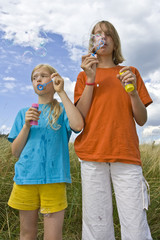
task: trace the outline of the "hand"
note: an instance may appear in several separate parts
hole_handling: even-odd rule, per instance
[[[137,90],[137,86],[136,82],[137,82],[136,76],[132,71],[130,67],[125,67],[121,69],[120,72],[121,73],[123,74],[117,74],[117,77],[121,82],[124,88],[127,82],[128,83],[132,83],[134,86],[134,90],[131,92],[128,93],[132,95],[135,94]]]
[[[64,92],[64,81],[62,77],[57,73],[53,73],[51,76],[51,78],[54,78],[53,83],[54,90],[58,93],[62,92],[63,90]]]
[[[39,118],[41,111],[38,111],[36,108],[30,107],[26,113],[25,116],[25,124],[27,127],[31,127],[30,122],[31,120],[36,121],[40,120],[39,119]]]
[[[98,60],[96,55],[94,56],[90,55],[92,54],[89,54],[82,56],[82,62],[81,67],[85,72],[89,81],[91,79],[90,83],[94,82],[95,78],[96,70],[96,64],[98,64]]]

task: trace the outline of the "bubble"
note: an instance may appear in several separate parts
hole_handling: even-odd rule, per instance
[[[40,46],[43,47],[45,46],[48,41],[49,40],[47,35],[46,32],[42,31],[40,31],[38,36],[42,39],[40,43]]]
[[[44,47],[38,47],[33,50],[35,50],[35,54],[36,56],[45,57],[47,54],[47,49]]]
[[[33,53],[30,51],[25,51],[23,55],[22,56],[22,60],[24,63],[29,64],[32,62],[33,58]]]

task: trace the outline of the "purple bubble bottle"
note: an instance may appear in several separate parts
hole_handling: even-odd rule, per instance
[[[30,123],[30,125],[38,125],[38,121],[35,121],[31,120]],[[39,104],[35,103],[34,104],[33,102],[32,107],[37,109],[38,111]]]

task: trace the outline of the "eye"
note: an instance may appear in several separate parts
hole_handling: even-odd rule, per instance
[[[98,38],[102,36],[100,35],[102,34],[98,33],[96,35],[95,33],[95,38]]]
[[[108,32],[106,32],[105,34],[106,36],[110,36],[112,35]]]
[[[98,33],[96,34],[92,34],[91,37],[92,40],[96,39],[102,36],[100,35],[102,34]]]
[[[36,80],[38,78],[34,76],[32,79],[32,80]]]

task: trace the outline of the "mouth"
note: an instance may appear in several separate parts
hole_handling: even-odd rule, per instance
[[[37,87],[38,90],[42,91],[44,87],[44,85],[40,84],[38,84]]]
[[[106,42],[101,48],[105,48],[107,46]]]

